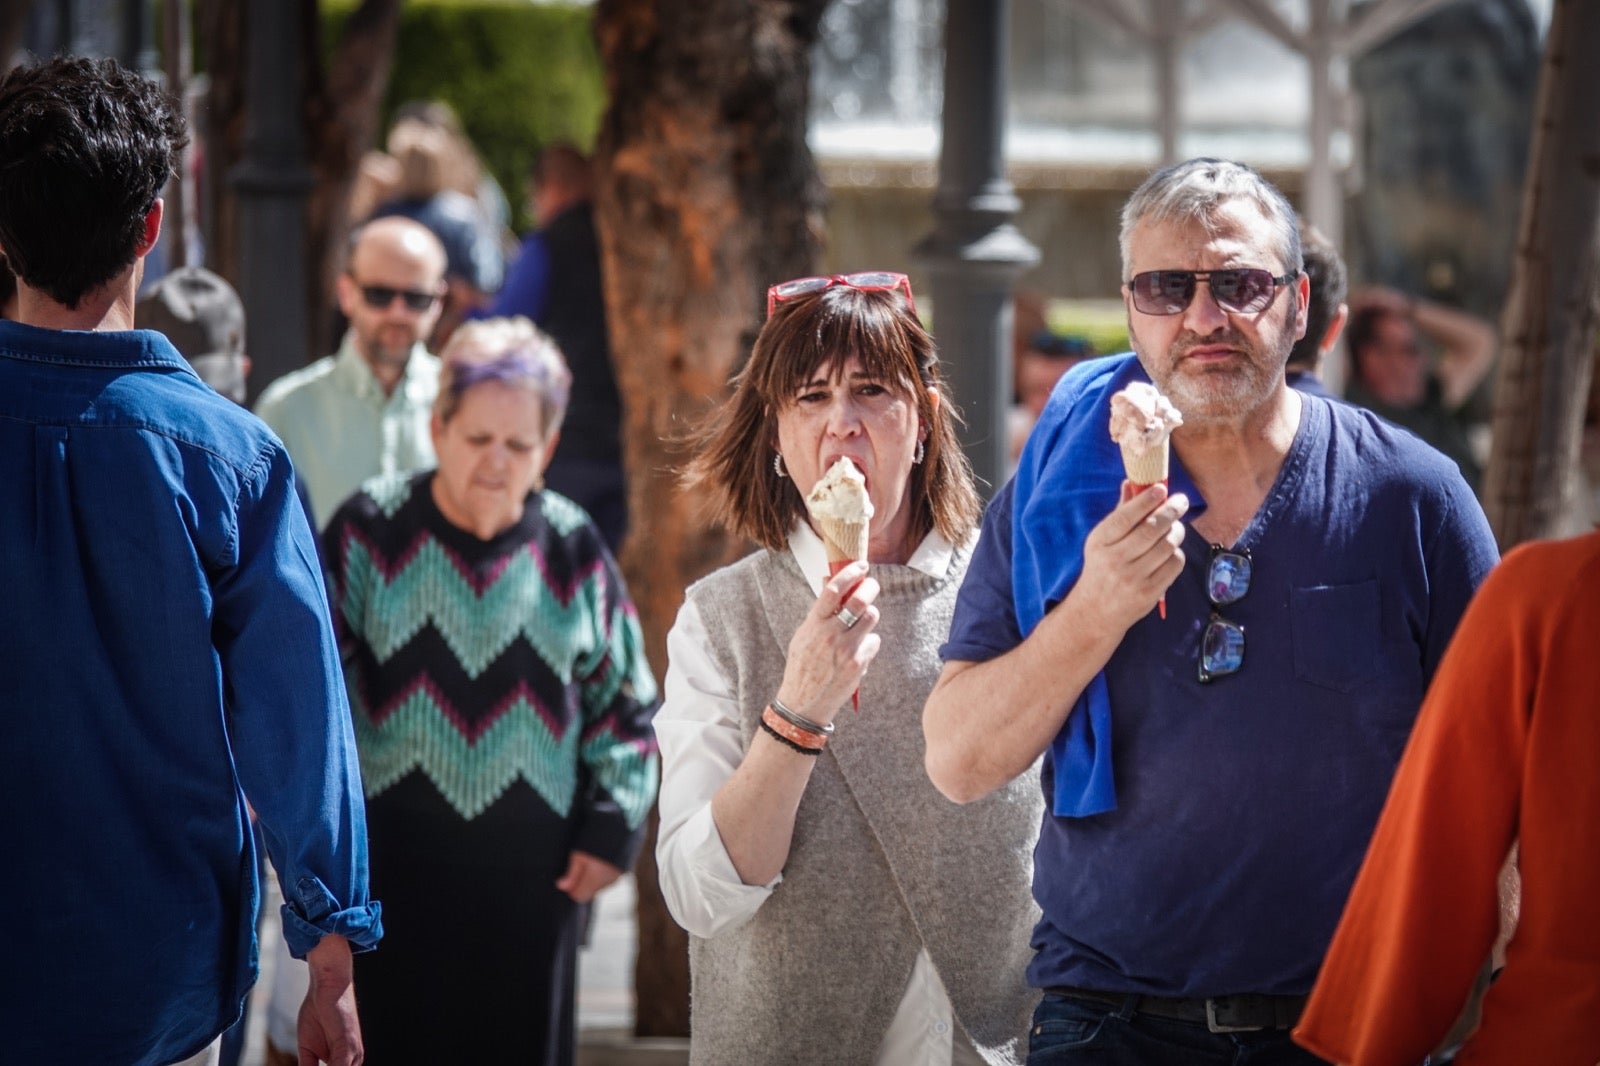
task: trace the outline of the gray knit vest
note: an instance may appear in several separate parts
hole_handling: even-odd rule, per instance
[[[696,1066],[871,1064],[902,997],[918,952],[926,948],[950,994],[956,1021],[988,1063],[1021,1063],[1036,995],[1024,982],[1032,928],[1040,915],[1031,895],[1032,852],[1043,809],[1036,769],[978,803],[958,807],[938,793],[926,776],[920,712],[941,667],[936,649],[946,636],[968,553],[962,550],[942,579],[903,566],[875,565],[882,646],[861,684],[859,714],[844,708],[801,802],[783,880],[751,920],[710,940],[691,937],[692,990],[691,1061]],[[780,686],[788,643],[815,599],[791,553],[762,551],[702,580],[687,591],[707,625],[712,655],[739,702],[746,750],[765,706]]]

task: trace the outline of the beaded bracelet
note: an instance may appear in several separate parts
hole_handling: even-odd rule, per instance
[[[812,757],[816,757],[820,755],[822,747],[807,747],[790,739],[771,726],[764,715],[760,723],[760,727],[775,740],[800,754]]]
[[[774,696],[771,700],[769,706],[782,718],[801,730],[819,735],[825,738],[833,736],[836,726],[832,723],[824,724],[817,723],[801,715],[789,708]]]
[[[825,746],[829,738],[826,734],[799,727],[783,718],[769,705],[763,712],[761,718],[770,728],[793,742],[809,748],[820,749]]]

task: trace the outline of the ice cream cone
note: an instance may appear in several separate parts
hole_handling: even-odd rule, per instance
[[[867,559],[869,522],[863,521],[852,521],[828,517],[823,517],[817,522],[831,568],[834,572],[843,567],[832,567],[835,562],[844,563]]]
[[[1140,454],[1136,453],[1126,444],[1120,446],[1127,479],[1137,485],[1150,485],[1167,482],[1169,474],[1169,462],[1170,444],[1166,439]]]

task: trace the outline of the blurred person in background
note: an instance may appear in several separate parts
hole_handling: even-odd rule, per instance
[[[656,690],[635,612],[619,571],[593,524],[573,502],[544,487],[543,474],[559,438],[570,378],[556,345],[523,318],[466,324],[447,345],[431,427],[438,468],[374,479],[336,513],[323,536],[329,583],[362,766],[374,883],[387,893],[384,912],[393,931],[381,955],[360,961],[361,1017],[372,1063],[521,1063],[568,1066],[573,1062],[577,956],[586,905],[630,866],[641,843],[658,776],[652,727]]]
[[[333,511],[369,477],[430,467],[434,460],[429,424],[438,385],[439,362],[423,345],[439,315],[445,290],[445,251],[431,232],[420,224],[403,218],[384,218],[365,225],[353,233],[346,268],[337,281],[338,302],[350,322],[338,352],[275,380],[258,398],[255,411],[282,439],[310,496],[317,528],[322,528]]]
[[[420,223],[432,231],[446,250],[448,286],[443,304],[428,341],[430,350],[439,351],[457,325],[472,311],[482,307],[501,286],[504,278],[504,254],[497,231],[487,222],[474,198],[449,186],[451,175],[462,166],[462,147],[448,130],[416,118],[403,118],[390,129],[386,149],[399,165],[399,178],[395,197],[374,209],[374,220],[398,215]]]
[[[1302,220],[1300,226],[1303,269],[1309,280],[1310,290],[1307,303],[1305,333],[1293,344],[1286,365],[1286,380],[1290,386],[1306,393],[1332,399],[1321,378],[1323,361],[1337,345],[1348,317],[1346,267],[1336,248],[1316,227]]]
[[[502,288],[484,314],[527,316],[554,339],[565,356],[574,378],[566,420],[567,440],[550,465],[547,476],[550,486],[578,503],[592,517],[613,553],[619,552],[629,522],[621,449],[621,404],[615,381],[607,322],[599,245],[592,202],[593,180],[590,160],[570,144],[556,143],[539,152],[529,176],[529,199],[540,226],[524,240]]]
[[[443,131],[448,137],[450,144],[445,175],[445,186],[473,199],[477,203],[479,214],[488,231],[495,235],[506,255],[513,253],[517,242],[510,228],[510,205],[504,190],[493,174],[484,164],[455,109],[445,101],[437,99],[407,101],[394,111],[393,123],[416,121]]]
[[[1482,467],[1461,411],[1492,367],[1497,344],[1493,325],[1467,312],[1381,286],[1358,291],[1351,296],[1346,336],[1351,371],[1345,398],[1412,432],[1456,462],[1474,493],[1480,489]]]
[[[1011,466],[1013,471],[1028,436],[1043,410],[1056,384],[1065,373],[1079,363],[1095,356],[1094,346],[1084,338],[1062,335],[1047,329],[1036,333],[1022,353],[1016,368],[1017,401],[1011,409],[1008,424]]]

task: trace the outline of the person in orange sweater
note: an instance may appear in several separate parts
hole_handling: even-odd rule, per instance
[[[1458,1065],[1594,1066],[1600,1059],[1600,707],[1600,531],[1574,539],[1525,545],[1512,552],[1486,580],[1463,618],[1427,695],[1363,865],[1294,1039],[1317,1055],[1351,1066],[1415,1066],[1435,1048],[1457,1015],[1498,931],[1496,876],[1514,840],[1520,842],[1521,915],[1502,970],[1484,998],[1481,1023],[1453,1061]]]

